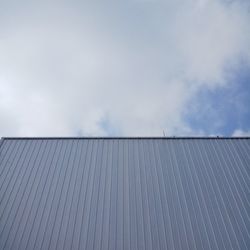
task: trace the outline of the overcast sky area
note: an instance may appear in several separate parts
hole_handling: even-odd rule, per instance
[[[78,1],[0,1],[0,136],[162,136],[164,129],[166,136],[201,136],[205,135],[236,136],[250,135],[250,0],[174,0]]]

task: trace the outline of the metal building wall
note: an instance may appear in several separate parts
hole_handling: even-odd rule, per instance
[[[125,138],[99,138],[75,138],[53,139],[39,138],[27,139],[8,138],[3,140],[0,146],[0,249],[155,249],[250,249],[250,139],[209,139]]]

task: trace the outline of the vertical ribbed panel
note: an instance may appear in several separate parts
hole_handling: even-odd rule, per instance
[[[82,138],[62,139],[35,138],[33,139],[3,139],[0,146],[0,249],[103,249],[107,250],[128,249],[191,249],[250,249],[250,139],[180,139],[148,138],[86,139]]]

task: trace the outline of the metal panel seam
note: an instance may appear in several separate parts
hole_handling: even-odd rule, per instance
[[[1,151],[1,147],[4,141],[4,140],[3,136],[1,139],[0,137],[0,149]]]

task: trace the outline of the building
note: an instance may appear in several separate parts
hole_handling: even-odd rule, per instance
[[[250,249],[250,138],[2,138],[0,142],[0,249],[108,249],[112,250],[125,249],[227,249]]]

